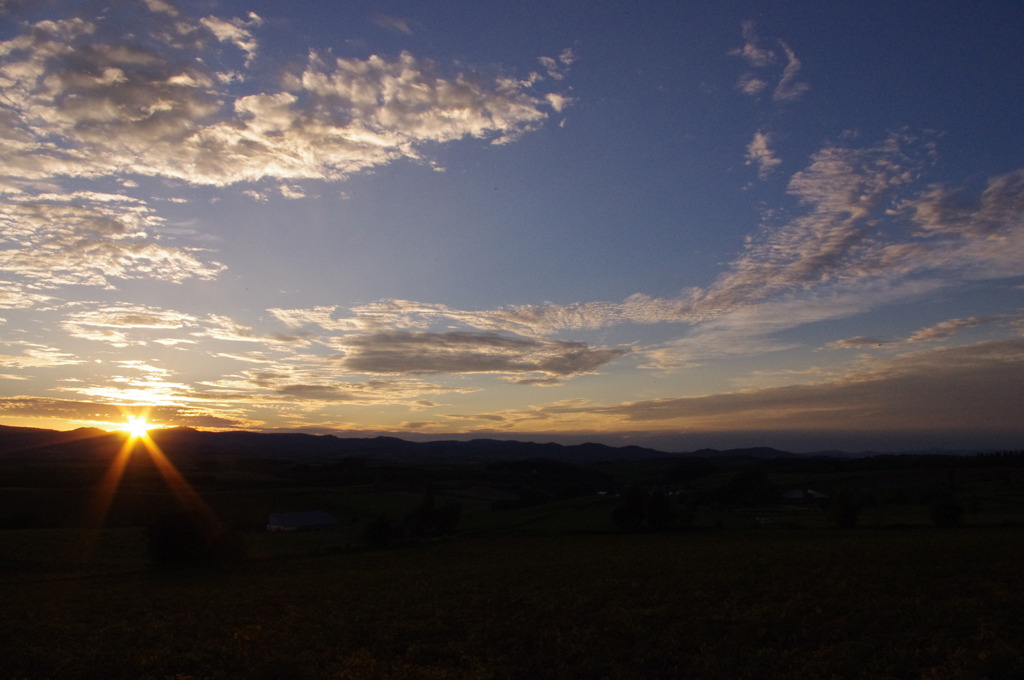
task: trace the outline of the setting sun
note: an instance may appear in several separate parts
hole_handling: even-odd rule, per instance
[[[152,427],[147,420],[145,416],[134,415],[128,417],[128,421],[121,429],[127,433],[132,438],[140,438],[146,436],[148,430]]]

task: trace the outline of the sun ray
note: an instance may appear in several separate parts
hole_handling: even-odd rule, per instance
[[[125,435],[124,441],[111,462],[98,486],[86,512],[85,519],[86,536],[85,553],[87,557],[92,555],[131,457],[141,449],[146,452],[160,474],[170,492],[181,507],[200,514],[214,527],[220,528],[223,524],[213,511],[180,472],[150,435],[150,430],[157,428],[148,421],[147,413],[126,414],[127,421],[120,429]]]
[[[84,550],[87,557],[91,554],[97,542],[116,492],[119,487],[133,449],[135,445],[135,438],[128,436],[124,441],[104,475],[97,488],[96,493],[86,511],[85,518],[86,533]]]

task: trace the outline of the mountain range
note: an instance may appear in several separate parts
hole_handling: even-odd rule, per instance
[[[528,459],[546,459],[582,463],[611,460],[632,460],[678,458],[740,458],[763,459],[825,457],[848,458],[878,455],[872,452],[824,451],[798,454],[767,447],[758,447],[722,450],[702,449],[691,452],[668,452],[636,446],[615,447],[597,443],[569,445],[492,439],[412,441],[386,436],[355,438],[297,433],[266,433],[243,431],[203,431],[190,428],[164,428],[149,431],[151,439],[171,457],[179,456],[320,459],[358,458],[395,461],[482,461]],[[126,435],[94,428],[60,431],[37,428],[0,426],[0,455],[39,453],[86,454],[119,445]],[[928,451],[915,453],[960,453],[964,452]]]

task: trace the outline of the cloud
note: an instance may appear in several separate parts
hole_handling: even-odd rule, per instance
[[[545,56],[539,57],[538,60],[545,70],[548,76],[555,80],[563,80],[568,74],[569,68],[574,62],[576,58],[572,48],[567,48],[560,53],[559,58],[554,58]]]
[[[740,48],[732,50],[729,54],[743,59],[752,70],[741,74],[735,89],[746,95],[756,96],[769,89],[770,83],[760,73],[773,69],[782,60],[777,50],[765,47],[757,33],[755,24],[751,21],[743,21],[742,26],[742,33],[746,43]],[[788,44],[779,39],[778,46],[785,58],[785,65],[772,91],[772,99],[777,102],[786,102],[798,100],[811,87],[799,78],[802,64]]]
[[[890,341],[873,336],[856,336],[849,338],[843,339],[831,342],[826,345],[829,349],[857,349],[867,347],[880,347],[890,343]]]
[[[184,328],[195,325],[196,319],[190,315],[143,305],[116,305],[68,314],[61,323],[61,327],[72,337],[103,342],[119,347],[145,343],[137,337],[133,340],[136,331],[156,330],[161,331]]]
[[[501,373],[514,374],[531,373],[565,377],[588,373],[627,353],[621,348],[591,348],[584,343],[576,342],[511,338],[494,333],[451,332],[443,333],[391,331],[339,339],[334,345],[345,353],[341,363],[345,370],[362,373],[394,373],[417,374],[452,373]]]
[[[377,13],[372,17],[371,21],[375,24],[386,29],[399,32],[411,36],[413,32],[405,19],[399,17],[381,13]]]
[[[548,93],[545,98],[553,110],[560,113],[570,104],[575,100],[559,93]]]
[[[143,0],[143,2],[151,12],[158,13],[162,13],[174,17],[179,15],[177,8],[171,3],[164,0]]]
[[[742,22],[741,27],[743,36],[746,42],[742,47],[731,51],[730,54],[742,57],[751,67],[764,68],[775,62],[776,58],[775,52],[760,46],[760,41],[756,33],[756,27],[753,21],[747,20]]]
[[[856,282],[852,286],[836,285],[800,295],[790,295],[747,305],[740,305],[704,320],[680,338],[637,352],[648,359],[644,367],[663,370],[697,366],[722,357],[749,356],[792,349],[801,345],[792,339],[781,340],[776,336],[789,329],[819,322],[852,317],[876,307],[933,291],[937,284],[928,280],[891,283],[878,281]]]
[[[802,65],[800,61],[788,45],[780,41],[781,46],[787,58],[787,62],[781,77],[773,92],[773,100],[778,101],[795,101],[811,88],[807,83],[799,80],[799,75]]]
[[[308,340],[302,336],[262,333],[258,332],[251,327],[237,322],[228,317],[220,315],[210,314],[202,319],[204,329],[190,333],[195,337],[234,342],[256,343],[286,347],[303,346],[308,344]]]
[[[610,405],[561,402],[524,411],[503,413],[508,417],[549,420],[558,423],[576,423],[589,417],[612,419],[605,428],[677,429],[690,432],[711,431],[774,431],[905,432],[928,433],[951,432],[1004,433],[1019,431],[1019,404],[1024,395],[1024,341],[1011,340],[903,354],[893,358],[868,360],[836,379],[815,383],[766,388],[703,396],[657,399]]]
[[[0,267],[9,274],[29,280],[36,289],[50,289],[61,286],[87,285],[113,289],[117,280],[148,279],[175,283],[190,279],[214,279],[224,268],[223,264],[201,261],[197,251],[174,247],[159,242],[157,233],[164,223],[145,202],[125,196],[84,192],[63,194],[47,193],[31,196],[15,195],[0,204]],[[33,298],[22,295],[23,302]]]
[[[442,416],[449,420],[454,420],[474,422],[474,421],[495,422],[500,423],[506,420],[505,416],[498,414],[446,414]],[[424,425],[433,425],[429,423],[424,423]]]
[[[250,11],[248,21],[235,18],[226,20],[211,16],[200,19],[200,23],[218,38],[222,42],[232,43],[246,54],[246,66],[250,63],[255,56],[258,46],[257,42],[251,30],[252,28],[257,27],[262,23],[262,18]]]
[[[274,349],[290,351],[309,344],[309,340],[301,335],[288,335],[277,333],[261,333],[226,316],[213,314],[199,316],[153,306],[126,303],[107,305],[92,303],[75,303],[90,308],[68,313],[61,322],[61,328],[73,337],[103,342],[119,347],[144,344],[151,342],[167,345],[194,344],[200,339],[257,344]]]
[[[16,347],[25,347],[21,354],[13,355],[0,355],[0,366],[20,368],[43,368],[82,364],[83,360],[73,355],[52,347],[31,343],[22,342],[8,343]]]
[[[289,199],[294,200],[305,198],[307,195],[302,187],[297,185],[281,184],[278,189],[282,197]]]
[[[758,170],[758,175],[761,180],[766,180],[778,166],[783,162],[775,156],[770,146],[772,134],[758,131],[747,147],[746,164],[756,166]]]
[[[355,330],[358,326],[336,320],[332,318],[333,313],[337,310],[338,306],[319,306],[313,308],[297,309],[269,308],[267,311],[290,328],[299,328],[311,326],[327,330]]]
[[[315,383],[291,383],[282,381],[279,376],[273,383],[273,397],[293,402],[313,402],[317,404],[337,402],[360,406],[393,405],[401,404],[412,410],[420,410],[437,406],[432,402],[422,399],[423,395],[434,394],[469,393],[475,392],[476,388],[454,388],[419,380],[395,379],[379,379],[361,382],[337,380]]]
[[[503,74],[487,76],[470,72],[443,73],[437,65],[405,53],[393,60],[373,55],[365,59],[336,58],[325,52],[311,51],[304,63],[287,70],[282,91],[255,92],[238,89],[249,64],[259,59],[255,33],[262,21],[253,13],[247,19],[173,16],[162,3],[149,3],[153,12],[130,16],[135,40],[129,41],[107,29],[130,19],[115,13],[131,9],[117,4],[101,22],[81,17],[37,22],[0,45],[0,82],[7,96],[0,110],[0,151],[4,155],[7,174],[27,179],[111,176],[126,173],[174,178],[194,184],[223,185],[271,179],[337,179],[402,158],[420,159],[423,145],[472,137],[503,143],[542,124],[551,106],[565,103],[534,92],[537,79],[519,80]],[[570,52],[555,60],[560,76],[572,60]],[[244,58],[240,65],[222,46],[237,48]]]
[[[25,417],[52,418],[93,423],[102,426],[113,426],[125,422],[127,414],[141,412],[141,407],[131,403],[108,403],[26,396],[0,397],[0,414]],[[251,426],[252,422],[243,418],[235,418],[203,410],[171,406],[146,406],[149,421],[166,426],[184,426],[202,428],[231,429]]]
[[[848,317],[974,280],[1024,275],[1024,223],[1019,219],[1024,201],[1024,172],[990,178],[980,197],[972,201],[967,190],[942,189],[943,195],[957,195],[957,201],[941,200],[937,187],[917,188],[933,160],[936,151],[930,139],[899,131],[874,144],[852,146],[853,135],[822,148],[812,156],[807,167],[792,176],[787,190],[796,202],[790,211],[775,211],[711,286],[685,291],[675,298],[656,298],[637,293],[622,301],[599,301],[564,304],[515,305],[499,309],[461,310],[440,304],[387,299],[345,310],[336,306],[269,311],[288,326],[322,331],[375,333],[397,329],[429,331],[441,324],[489,333],[508,333],[538,341],[567,330],[598,329],[620,324],[680,324],[690,328],[683,337],[656,347],[635,350],[651,367],[665,369],[696,365],[715,358],[791,348],[792,342],[775,340],[772,336],[800,325]],[[853,346],[840,340],[831,347]],[[483,362],[497,360],[488,354]]]
[[[0,309],[20,309],[31,308],[53,299],[49,296],[27,290],[23,284],[9,281],[0,281]]]
[[[258,370],[246,371],[236,380],[223,380],[210,385],[216,388],[230,391],[234,398],[268,404],[292,403],[317,408],[326,404],[341,403],[358,406],[401,405],[418,410],[434,404],[423,399],[426,395],[449,394],[469,394],[479,390],[474,387],[452,387],[417,379],[387,377],[361,381],[346,380],[340,376],[344,373],[328,362],[319,361],[306,364],[282,364]]]
[[[301,400],[332,401],[350,402],[358,399],[355,393],[337,385],[291,384],[277,388],[276,393],[284,397],[289,397]]]
[[[911,343],[942,340],[950,337],[963,329],[975,327],[992,323],[999,320],[995,317],[983,317],[973,316],[963,318],[951,319],[927,328],[923,328],[907,338],[906,342]]]
[[[1011,230],[1019,230],[1024,219],[1024,170],[1018,170],[1007,174],[990,178],[978,199],[973,201],[965,190],[936,185],[932,187],[912,207],[913,219],[925,235],[945,234],[991,238],[997,239]]]
[[[196,318],[189,314],[143,305],[117,305],[99,309],[73,313],[67,317],[66,322],[72,324],[116,328],[173,329],[196,325]]]
[[[742,93],[751,96],[755,96],[767,89],[768,85],[766,81],[751,74],[744,74],[737,83],[736,88]]]

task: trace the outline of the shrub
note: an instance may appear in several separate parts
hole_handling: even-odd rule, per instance
[[[613,510],[612,521],[624,531],[666,531],[679,526],[688,526],[694,520],[694,513],[691,507],[681,507],[673,497],[659,490],[649,492],[634,484],[626,490]]]

